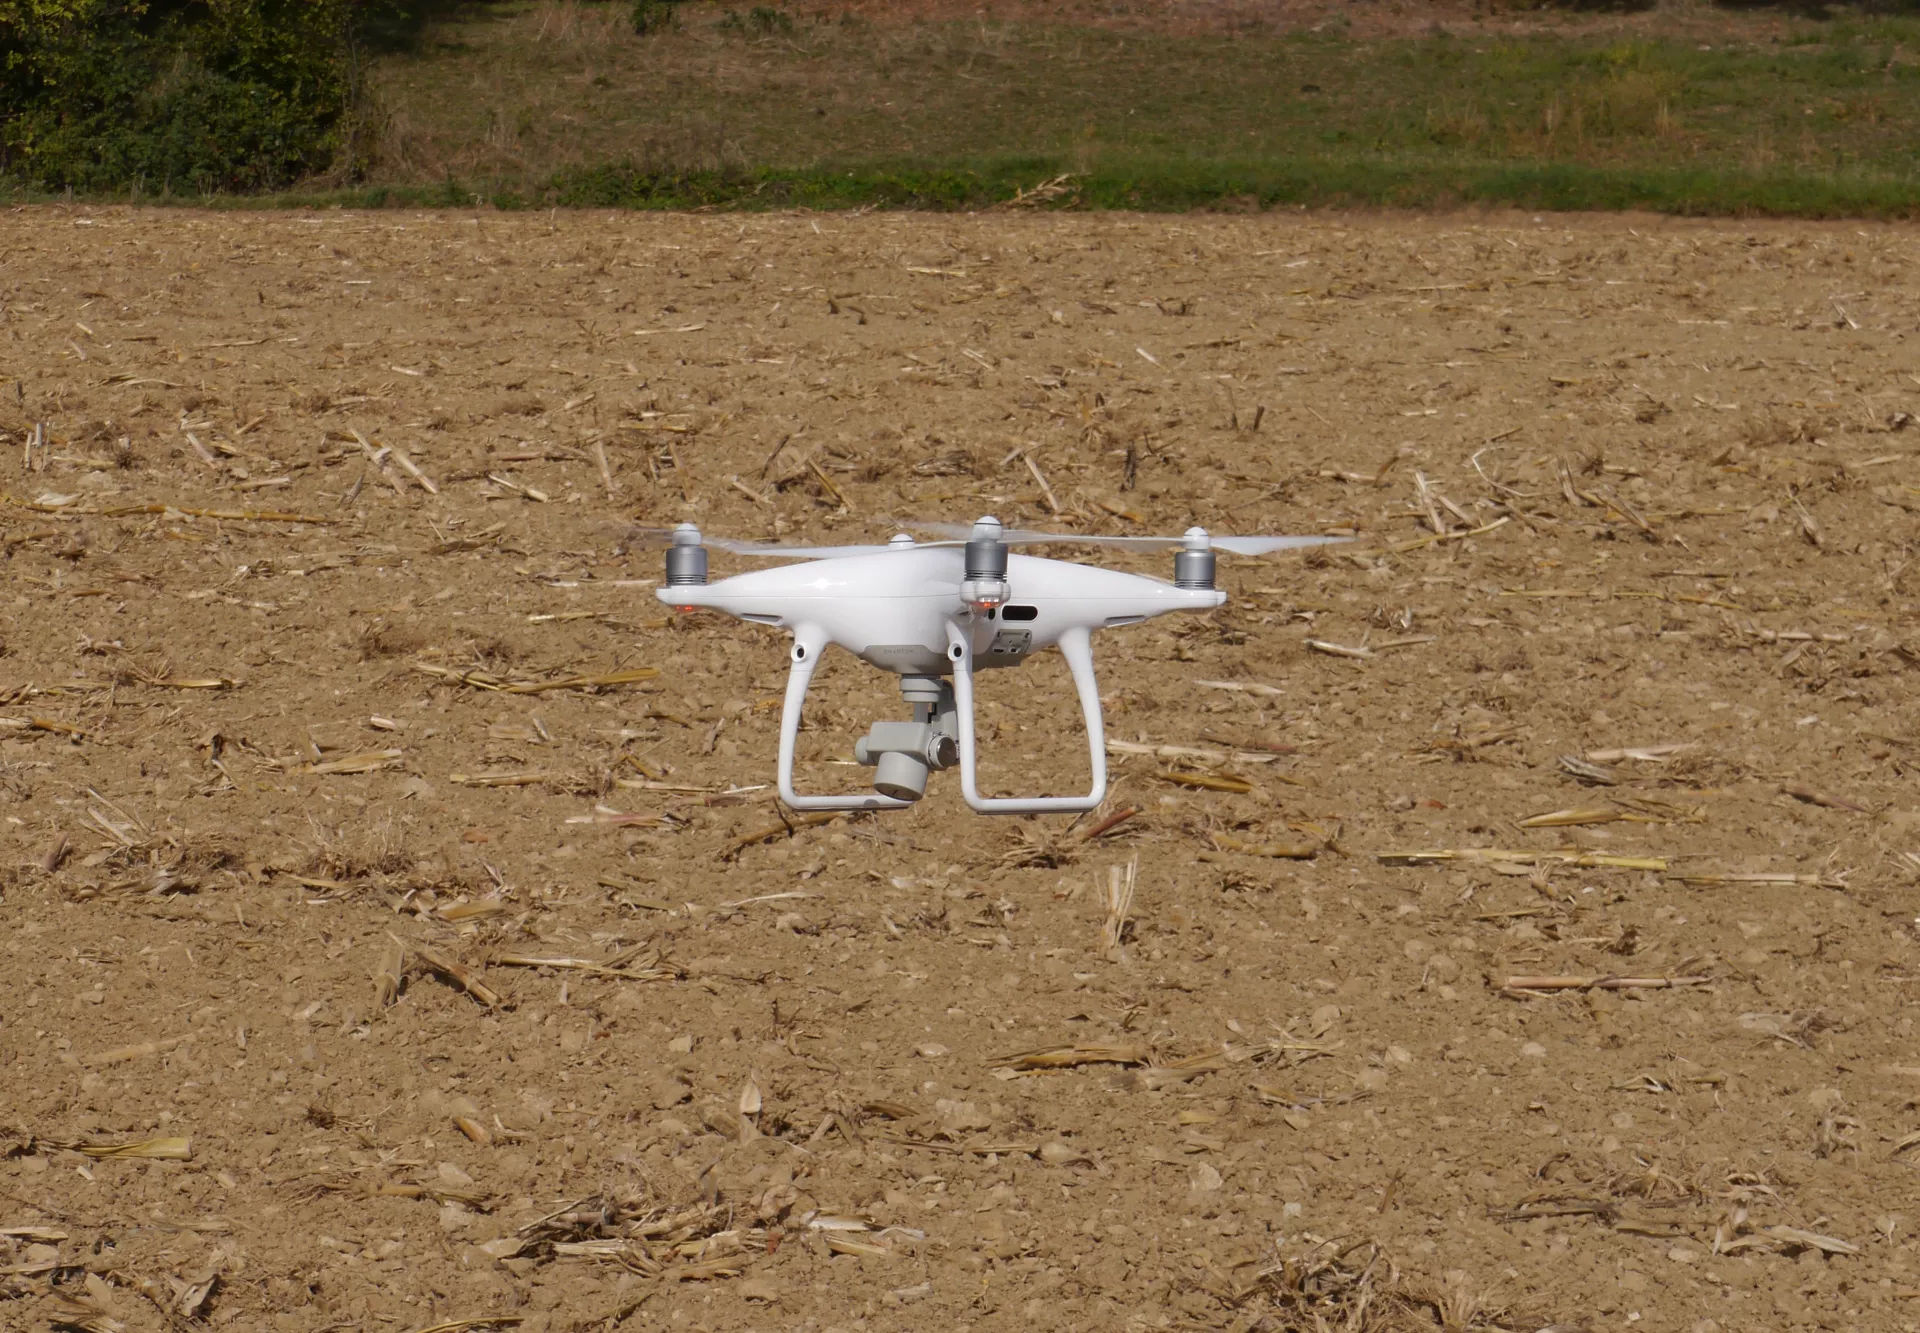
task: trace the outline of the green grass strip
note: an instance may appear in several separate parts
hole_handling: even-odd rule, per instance
[[[1065,175],[1066,181],[1032,201],[1040,208],[1164,212],[1355,206],[1418,210],[1489,204],[1556,212],[1642,210],[1681,215],[1819,218],[1920,216],[1920,176],[1893,177],[1869,172],[1740,172],[1707,168],[1621,168],[1558,163],[1433,164],[1357,158],[1250,164],[1166,161],[1102,164],[1080,173],[1057,161],[1029,158],[945,168],[898,166],[722,171],[657,171],[617,165],[564,170],[534,191],[449,181],[429,186],[386,186],[250,195],[142,197],[140,203],[226,208],[387,207],[609,208],[651,210],[881,209],[963,211],[1006,205]],[[17,190],[0,194],[18,203],[50,198]],[[90,202],[134,202],[129,196],[101,196]]]
[[[613,166],[560,172],[536,200],[497,199],[546,206],[658,209],[883,208],[962,210],[1001,205],[1063,174],[1071,179],[1039,207],[1157,211],[1348,206],[1427,208],[1488,204],[1555,211],[1636,209],[1687,215],[1762,215],[1792,217],[1905,217],[1920,212],[1920,177],[1788,172],[1752,174],[1706,169],[1615,168],[1541,163],[1450,165],[1337,160],[1255,165],[1164,162],[1101,166],[1073,175],[1062,164],[1034,161],[938,170],[905,167],[672,173]]]

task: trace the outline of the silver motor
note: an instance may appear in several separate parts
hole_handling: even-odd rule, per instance
[[[696,585],[706,585],[709,581],[708,551],[704,545],[698,527],[691,523],[681,523],[673,530],[671,542],[665,553],[665,583],[667,587]]]

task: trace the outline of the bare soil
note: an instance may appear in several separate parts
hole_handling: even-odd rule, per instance
[[[1913,1328],[1916,942],[1915,599],[1917,233],[1909,228],[1549,217],[714,216],[136,212],[40,208],[2,217],[0,836],[0,1325],[402,1331],[492,1318],[557,1329],[1369,1328]],[[769,629],[662,608],[641,527],[686,519],[739,535],[856,541],[982,513],[1081,531],[1353,531],[1330,554],[1223,563],[1227,609],[1100,636],[1116,780],[1107,811],[1078,822],[976,818],[943,778],[913,811],[788,827],[769,793],[785,644]],[[1052,657],[989,680],[983,735],[1001,788],[1071,790],[1086,765],[1064,668]],[[856,789],[853,739],[901,707],[887,680],[840,657],[823,672],[804,745],[808,783]],[[1116,946],[1103,943],[1110,873],[1137,860],[1136,898]],[[1677,980],[1664,988],[1514,988],[1512,978]],[[1026,1071],[1004,1057],[1050,1047],[1102,1062]],[[1399,865],[1395,853],[1478,850],[1481,856]]]

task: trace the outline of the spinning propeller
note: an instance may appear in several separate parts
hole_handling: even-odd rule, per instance
[[[1009,545],[1060,544],[1098,545],[1141,552],[1213,549],[1233,554],[1253,556],[1347,541],[1345,537],[1319,536],[1215,536],[1195,526],[1180,536],[1136,536],[1042,532],[1034,530],[1002,528],[998,539]],[[979,524],[914,523],[906,526],[952,538],[975,536]]]
[[[890,544],[855,544],[831,546],[803,544],[788,544],[705,535],[692,523],[683,523],[674,528],[636,527],[629,530],[629,535],[650,544],[677,546],[704,546],[742,555],[792,559],[823,559],[878,554],[896,548]]]
[[[636,528],[636,535],[677,548],[709,547],[744,556],[797,560],[816,560],[881,554],[893,551],[965,545],[988,540],[1001,546],[1054,544],[1099,546],[1137,552],[1173,551],[1200,556],[1219,551],[1237,555],[1256,556],[1343,542],[1351,538],[1332,536],[1216,536],[1197,526],[1178,536],[1138,536],[1050,532],[1004,527],[989,515],[971,524],[916,522],[903,525],[913,530],[935,534],[940,540],[919,542],[903,533],[882,544],[811,545],[771,542],[704,535],[689,522],[673,528]],[[1211,557],[1207,560],[1176,561],[1176,581],[1186,586],[1212,586]],[[669,582],[673,582],[675,560],[669,555]],[[681,560],[685,573],[692,573],[691,560]],[[1205,584],[1198,582],[1204,564]]]

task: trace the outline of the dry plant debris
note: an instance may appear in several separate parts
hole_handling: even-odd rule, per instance
[[[1102,953],[1111,959],[1117,955],[1128,935],[1133,910],[1138,870],[1138,856],[1130,859],[1125,866],[1110,866],[1101,888],[1105,917],[1101,930]]]
[[[95,1159],[186,1161],[192,1158],[191,1140],[186,1137],[160,1137],[127,1142],[108,1143],[90,1139],[78,1139],[32,1134],[19,1129],[8,1130],[0,1129],[0,1134],[13,1139],[7,1155],[30,1155],[44,1150],[71,1151]]]
[[[412,1330],[489,1317],[543,1333],[623,1327],[930,1326],[1531,1329],[1640,1318],[1636,1328],[1898,1327],[1920,1284],[1911,1213],[1915,882],[1916,466],[1910,332],[1920,320],[1920,235],[1903,225],[1562,217],[629,214],[139,211],[70,205],[3,215],[10,359],[0,390],[0,838],[0,1050],[12,1095],[0,1144],[0,1325]],[[774,630],[660,606],[658,554],[630,534],[679,522],[765,540],[884,541],[890,524],[982,514],[1089,533],[1341,531],[1351,545],[1221,565],[1226,608],[1099,636],[1113,795],[1085,816],[995,822],[964,813],[947,775],[917,809],[881,816],[783,813],[770,783],[788,647]],[[1086,759],[1072,683],[1053,656],[981,678],[982,777],[996,791],[1082,790]],[[862,790],[851,741],[900,702],[888,682],[834,654],[814,682],[798,759],[807,790]],[[1112,566],[1165,577],[1164,557],[1109,552]]]
[[[1324,1242],[1302,1246],[1300,1252],[1247,1263],[1240,1272],[1226,1277],[1217,1288],[1225,1305],[1245,1311],[1275,1328],[1406,1333],[1436,1328],[1461,1331],[1534,1328],[1538,1321],[1510,1322],[1508,1310],[1488,1306],[1470,1278],[1458,1269],[1436,1282],[1419,1282],[1404,1274],[1376,1244],[1364,1241]]]
[[[1538,851],[1518,849],[1480,848],[1464,848],[1421,851],[1378,853],[1381,864],[1396,866],[1420,866],[1454,862],[1502,865],[1558,865],[1579,869],[1612,869],[1664,871],[1668,868],[1667,859],[1660,857],[1637,857],[1587,851],[1571,848]]]
[[[1073,1068],[1090,1064],[1138,1065],[1147,1063],[1151,1058],[1151,1048],[1135,1044],[1093,1044],[1044,1048],[997,1057],[991,1062],[994,1067],[1022,1071],[1034,1071]]]
[[[1657,977],[1579,976],[1509,976],[1499,985],[1503,993],[1517,996],[1572,990],[1629,990],[1662,989],[1708,985],[1712,979],[1705,976]]]
[[[1248,842],[1229,835],[1217,833],[1211,836],[1215,846],[1222,850],[1246,855],[1291,860],[1312,860],[1322,850],[1321,845],[1310,843],[1260,843]]]
[[[684,976],[684,971],[664,960],[657,949],[647,946],[638,946],[603,962],[581,958],[526,955],[507,952],[494,953],[491,961],[496,965],[583,972],[623,980],[646,981],[668,981]]]
[[[411,955],[423,969],[447,980],[484,1006],[491,1008],[500,1005],[503,1001],[501,996],[484,982],[473,970],[431,949],[416,944],[411,951]]]
[[[587,674],[572,674],[549,680],[503,679],[481,670],[459,670],[421,662],[411,663],[412,670],[446,682],[486,691],[517,695],[538,694],[570,689],[595,690],[643,683],[658,678],[661,672],[656,668],[635,668],[612,672]]]

